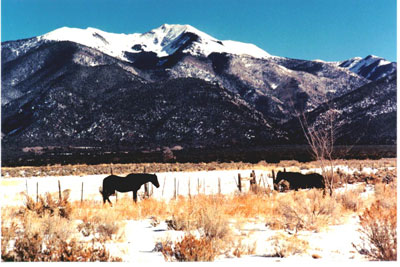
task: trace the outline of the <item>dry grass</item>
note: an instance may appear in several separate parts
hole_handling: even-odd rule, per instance
[[[338,223],[341,218],[341,204],[335,201],[336,199],[327,195],[324,196],[321,190],[312,189],[307,191],[292,191],[282,195],[283,194],[278,195],[272,201],[273,208],[271,216],[267,217],[267,225],[273,229],[310,230],[318,230],[332,224]]]
[[[289,236],[285,234],[281,233],[279,233],[271,238],[270,239],[271,242],[272,240],[272,244],[274,252],[273,254],[268,256],[275,257],[282,257],[280,258],[286,257],[297,254],[301,254],[305,253],[308,249],[310,244],[306,241],[299,238],[295,235]]]
[[[387,207],[385,203],[383,206],[378,199],[370,208],[366,209],[362,215],[360,215],[360,224],[361,226],[360,231],[362,235],[362,239],[363,243],[359,246],[354,246],[358,251],[373,260],[393,261],[397,260],[397,209],[395,205]]]
[[[123,220],[138,220],[152,218],[152,224],[157,225],[161,221],[167,221],[171,229],[185,231],[185,238],[175,243],[164,241],[164,255],[168,260],[185,261],[197,260],[212,261],[219,255],[230,253],[237,257],[254,253],[256,245],[245,247],[231,229],[242,223],[255,218],[266,221],[266,225],[273,229],[310,230],[319,230],[329,225],[337,223],[348,213],[361,214],[369,202],[359,198],[363,188],[328,196],[316,189],[308,190],[290,191],[286,193],[270,192],[258,190],[254,193],[239,193],[228,196],[224,195],[197,195],[190,197],[179,196],[175,199],[168,202],[148,198],[136,203],[129,197],[119,198],[113,207],[98,201],[69,202],[67,193],[60,199],[56,196],[47,195],[40,197],[38,203],[27,197],[26,206],[18,210],[11,208],[2,209],[2,216],[7,219],[2,221],[3,236],[2,241],[2,259],[7,260],[104,260],[118,260],[118,258],[112,258],[105,249],[101,247],[104,242],[123,240]],[[370,228],[374,221],[385,217],[384,222],[392,227],[393,223],[385,212],[389,210],[393,220],[393,203],[396,203],[396,176],[390,184],[375,182],[375,194],[371,197],[373,201],[380,204],[378,209],[373,205],[365,211],[360,219],[366,232],[376,232],[380,229]],[[275,256],[284,257],[302,252],[308,245],[297,238],[282,237],[283,242],[278,242],[278,236],[274,242]],[[39,254],[53,245],[60,248],[56,254],[49,252],[52,257]],[[82,239],[97,242],[101,248],[94,247],[89,243],[83,244],[77,241]],[[388,170],[384,170],[376,175],[383,178],[393,173]],[[86,256],[89,250],[94,254],[94,259]],[[13,240],[19,240],[17,244],[10,250]],[[375,253],[376,249],[370,249],[370,254]],[[33,253],[39,256],[27,256]],[[383,214],[377,218],[376,214]],[[78,251],[84,251],[80,255]]]
[[[58,215],[64,218],[69,218],[70,214],[71,214],[72,208],[69,201],[69,190],[64,190],[62,194],[58,199],[51,194],[47,193],[43,196],[39,196],[38,201],[39,202],[35,202],[29,195],[24,194],[26,199],[24,208],[19,211],[22,215],[26,212],[35,212],[39,216],[43,216],[47,214],[56,216]]]
[[[163,218],[167,218],[170,214],[168,206],[169,206],[165,201],[161,201],[149,198],[150,199],[145,199],[135,204],[132,199],[128,197],[125,197],[120,199],[111,206],[108,204],[103,205],[103,203],[98,201],[83,201],[82,203],[77,201],[72,203],[73,209],[71,216],[72,219],[87,221],[94,217],[107,218],[106,220],[110,221],[135,220],[144,219],[154,215],[155,216]]]
[[[393,261],[397,260],[397,178],[396,177],[389,183],[376,183],[373,197],[373,201],[369,208],[368,206],[359,217],[360,221],[360,229],[362,244],[353,244],[359,253],[366,255],[370,260],[389,261]]]
[[[212,240],[206,237],[197,238],[191,234],[187,234],[181,241],[175,242],[173,245],[169,242],[164,243],[161,251],[167,261],[175,261],[184,262],[213,261],[218,253],[213,244]]]
[[[335,197],[337,202],[341,204],[344,209],[344,211],[353,212],[357,213],[364,208],[367,201],[361,198],[361,194],[364,190],[364,186],[361,186],[357,188],[344,191],[345,192],[335,194],[334,197]]]
[[[105,248],[104,240],[99,240],[91,239],[92,242],[82,242],[79,232],[74,223],[70,218],[72,212],[74,207],[69,203],[67,194],[65,193],[63,199],[55,199],[49,194],[40,197],[37,203],[27,196],[26,206],[18,209],[2,209],[2,222],[1,257],[3,261],[120,261],[121,259],[117,257],[112,257]]]
[[[188,200],[181,199],[172,204],[172,211],[173,216],[170,224],[180,230],[185,230],[187,231],[196,229],[200,231],[203,236],[210,239],[217,239],[222,240],[230,234],[228,217],[224,211],[223,203],[226,199],[221,196],[213,196],[209,197],[203,196],[197,196]]]
[[[257,245],[256,242],[249,244],[244,243],[243,240],[239,239],[239,241],[235,244],[233,249],[232,252],[233,256],[240,258],[241,257],[245,255],[254,255],[256,250]]]

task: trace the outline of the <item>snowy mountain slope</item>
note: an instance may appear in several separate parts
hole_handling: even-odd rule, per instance
[[[114,34],[91,28],[85,29],[61,28],[37,38],[37,47],[33,45],[35,37],[26,44],[22,41],[16,44],[12,42],[2,44],[7,69],[12,70],[12,75],[7,74],[2,83],[6,89],[3,93],[3,105],[11,100],[21,97],[21,93],[36,87],[32,85],[20,87],[20,83],[31,75],[36,76],[36,72],[21,71],[21,67],[26,65],[18,63],[16,68],[7,67],[19,61],[25,61],[33,55],[38,55],[35,51],[46,45],[63,43],[67,40],[74,43],[79,44],[78,52],[73,54],[75,63],[86,66],[93,66],[125,62],[124,68],[150,82],[162,81],[170,79],[192,77],[219,84],[232,92],[240,95],[244,100],[258,111],[280,123],[289,119],[292,115],[287,102],[292,101],[294,105],[309,110],[315,108],[327,97],[337,97],[359,87],[369,81],[348,70],[326,62],[301,60],[272,56],[254,45],[231,41],[220,41],[188,25],[171,25],[165,24],[144,34]],[[25,67],[39,70],[42,63]],[[103,61],[106,57],[95,54],[106,54],[115,60]],[[54,53],[43,48],[45,54]],[[51,59],[57,61],[58,56]]]
[[[15,46],[12,42],[8,42],[2,45],[2,57],[1,98],[2,106],[10,102],[31,94],[35,95],[55,82],[67,72],[80,66],[84,66],[93,67],[105,65],[112,65],[125,72],[130,76],[130,80],[144,80],[138,77],[141,71],[136,69],[128,63],[107,55],[97,50],[72,42],[41,42],[36,46],[32,46],[32,38],[25,41],[30,44],[29,49],[26,44],[22,42],[22,49]],[[18,50],[18,55],[15,54]]]
[[[230,41],[220,41],[188,25],[165,25],[143,34],[113,34],[90,28],[84,30],[78,29],[62,28],[39,37],[2,43],[1,55],[2,61],[2,142],[10,153],[19,153],[23,147],[43,146],[53,144],[68,152],[69,146],[97,146],[109,151],[122,150],[126,146],[133,150],[144,151],[171,145],[214,150],[216,146],[255,148],[268,143],[281,144],[301,144],[302,131],[290,124],[299,109],[319,117],[323,112],[320,107],[328,100],[335,100],[338,109],[345,115],[342,121],[346,128],[342,136],[352,137],[365,127],[364,118],[372,122],[374,132],[367,132],[364,139],[365,144],[391,144],[395,142],[395,133],[392,121],[396,116],[396,64],[371,56],[364,59],[356,58],[341,62],[312,61],[272,56],[253,45]]]
[[[353,90],[365,84],[367,80],[346,69],[340,68],[330,63],[282,58],[277,57],[265,59],[261,59],[248,56],[216,53],[212,53],[205,59],[199,59],[193,56],[187,55],[181,58],[177,63],[165,70],[171,78],[194,77],[220,84],[223,87],[237,94],[266,116],[271,117],[281,123],[293,115],[291,105],[309,110],[314,108],[329,98],[337,97]]]
[[[375,81],[385,77],[397,71],[397,63],[388,61],[383,58],[372,55],[370,55],[364,58],[358,57],[352,58],[348,60],[342,61],[337,63],[339,67],[342,67],[348,69],[353,72],[357,74],[370,80]]]
[[[194,55],[207,56],[213,52],[236,54],[240,55],[245,54],[258,58],[266,58],[272,55],[252,44],[245,43],[227,40],[225,41],[218,40],[211,36],[189,25],[173,25],[165,24],[146,33],[120,34],[110,33],[92,28],[83,29],[63,27],[38,37],[38,41],[46,40],[57,41],[72,41],[98,50],[109,55],[126,61],[130,61],[125,53],[154,52],[159,57],[165,57],[173,54],[182,47],[186,46],[182,52]],[[194,34],[195,38],[191,38]]]

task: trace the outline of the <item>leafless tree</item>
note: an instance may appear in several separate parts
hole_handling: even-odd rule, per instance
[[[321,114],[313,123],[309,123],[304,112],[296,113],[301,127],[307,142],[311,149],[314,158],[319,164],[325,184],[325,190],[329,190],[331,196],[333,192],[334,182],[334,172],[333,157],[334,145],[336,140],[338,127],[337,119],[340,112],[332,107],[328,107],[325,113]]]

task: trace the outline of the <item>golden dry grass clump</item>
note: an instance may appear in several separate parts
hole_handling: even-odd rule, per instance
[[[362,243],[354,246],[360,253],[365,255],[369,258],[373,260],[393,261],[397,260],[397,178],[392,183],[386,184],[375,184],[375,200],[370,207],[365,209],[363,213],[359,216],[360,222],[360,230]]]
[[[44,197],[41,195],[37,203],[27,196],[26,205],[18,210],[9,211],[2,209],[2,215],[1,227],[2,231],[1,248],[1,257],[2,261],[121,261],[120,258],[111,256],[105,247],[104,240],[101,240],[92,238],[90,242],[81,242],[81,236],[75,224],[71,219],[74,207],[68,200],[68,194],[66,192],[61,199],[57,199],[48,194]],[[5,210],[8,217],[4,216],[3,210]]]
[[[171,244],[171,242],[164,242],[163,247],[161,251],[166,261],[192,262],[203,261],[213,261],[218,253],[216,249],[213,245],[212,240],[206,237],[197,238],[190,234],[186,234],[182,240]]]
[[[275,194],[274,198],[270,200],[273,206],[272,211],[266,218],[267,222],[266,225],[274,229],[307,230],[318,230],[332,224],[338,223],[341,218],[341,205],[336,202],[335,198],[328,195],[329,194],[323,195],[323,191],[315,189],[303,191],[293,191],[283,194]]]
[[[274,251],[272,255],[268,256],[275,257],[281,257],[279,258],[287,257],[292,255],[301,254],[305,253],[308,249],[309,247],[309,243],[305,240],[300,239],[297,235],[288,236],[287,234],[279,233],[270,238],[272,242],[273,251]]]

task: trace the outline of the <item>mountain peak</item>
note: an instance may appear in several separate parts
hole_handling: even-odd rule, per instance
[[[355,73],[361,76],[371,80],[377,80],[386,76],[387,76],[396,71],[396,64],[386,60],[384,58],[373,55],[369,55],[364,58],[358,57],[353,58],[338,63],[340,67],[346,68]]]
[[[125,61],[131,61],[126,57],[126,53],[154,52],[158,57],[163,57],[171,55],[180,49],[185,53],[191,54],[197,56],[207,56],[213,52],[234,54],[239,55],[247,55],[257,58],[266,58],[272,56],[253,44],[231,41],[230,40],[224,41],[219,40],[203,32],[188,24],[164,24],[145,33],[122,34],[110,33],[91,27],[84,29],[64,27],[60,28],[38,37],[40,39],[55,41],[70,41],[84,45],[98,50],[109,55],[113,56]]]

